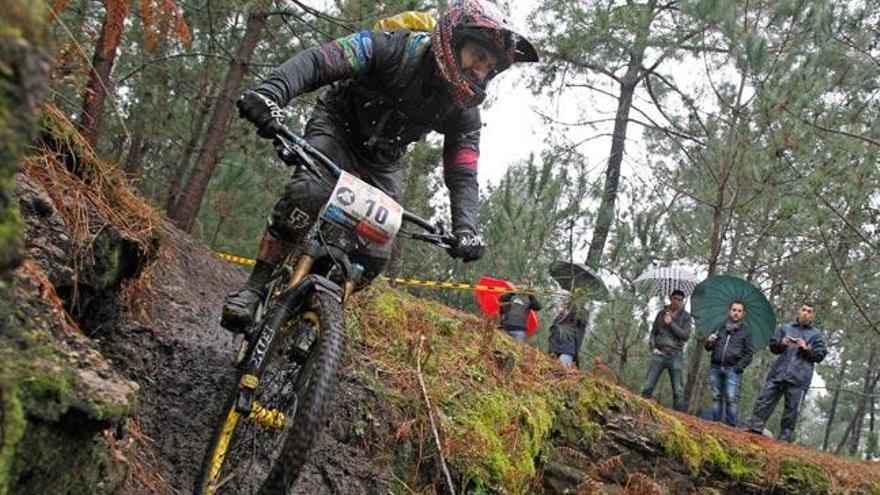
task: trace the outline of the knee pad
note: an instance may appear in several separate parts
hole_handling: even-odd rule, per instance
[[[301,241],[308,229],[314,223],[315,218],[308,213],[294,206],[290,211],[282,211],[274,210],[267,220],[267,225],[266,230],[275,237],[284,241],[297,244]]]
[[[286,186],[282,195],[277,201],[269,218],[268,230],[275,236],[286,241],[298,243],[316,219],[331,193],[330,189],[315,178],[305,174],[297,173]]]

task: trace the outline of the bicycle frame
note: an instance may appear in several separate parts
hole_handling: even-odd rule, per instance
[[[314,291],[325,292],[344,305],[349,299],[360,279],[363,267],[351,261],[350,254],[368,244],[357,233],[334,224],[322,218],[317,218],[309,230],[296,254],[285,261],[279,269],[261,306],[267,308],[274,298],[284,295],[290,300],[284,301],[283,308],[291,316],[301,311],[304,303]],[[251,413],[252,399],[265,365],[265,358],[271,351],[276,338],[275,332],[270,329],[263,328],[250,338],[243,339],[236,363],[243,366],[236,409],[243,414]],[[323,177],[318,168],[326,169],[337,180],[343,173],[341,169],[302,138],[285,129],[275,141],[276,151],[285,163],[302,166],[318,177]],[[441,247],[448,247],[452,240],[439,225],[435,226],[418,216],[404,210],[402,214],[402,220],[419,226],[429,233],[400,233],[416,239],[435,244]],[[316,263],[329,259],[332,263],[326,273],[314,273]],[[259,319],[254,325],[259,328],[261,323]],[[331,278],[342,282],[337,284]]]

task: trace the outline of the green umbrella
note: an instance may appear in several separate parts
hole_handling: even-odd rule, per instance
[[[753,345],[756,350],[765,347],[775,331],[776,319],[773,308],[760,290],[744,279],[727,275],[719,275],[707,278],[696,286],[692,295],[691,305],[692,313],[702,336],[706,337],[719,326],[726,321],[729,307],[732,302],[738,300],[744,302],[746,310],[744,322],[751,332]]]

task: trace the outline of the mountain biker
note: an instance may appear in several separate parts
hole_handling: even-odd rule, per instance
[[[307,141],[341,167],[395,198],[399,197],[403,170],[402,158],[409,144],[433,130],[444,134],[443,171],[450,197],[453,229],[457,241],[448,253],[467,262],[481,258],[485,245],[477,227],[478,197],[477,167],[481,124],[479,105],[485,98],[486,86],[492,78],[516,62],[537,62],[538,54],[530,42],[515,32],[499,9],[485,0],[454,0],[430,33],[410,31],[361,31],[329,43],[300,52],[275,69],[255,90],[246,92],[237,102],[240,115],[254,124],[260,136],[271,140],[284,120],[280,108],[299,95],[331,84],[316,103],[304,133]],[[241,332],[252,322],[254,310],[274,269],[299,244],[328,198],[333,188],[301,169],[294,174],[272,212],[258,250],[256,264],[244,287],[227,295],[220,324],[228,329]],[[379,274],[390,256],[390,246],[370,246],[357,254],[367,282]]]

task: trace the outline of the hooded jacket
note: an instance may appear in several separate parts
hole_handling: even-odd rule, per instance
[[[310,121],[331,122],[337,135],[355,149],[363,162],[356,173],[394,197],[398,195],[404,165],[402,158],[409,145],[434,130],[444,135],[443,167],[445,183],[450,192],[453,227],[454,231],[468,230],[475,233],[479,201],[477,175],[481,121],[479,108],[459,108],[453,105],[450,94],[436,74],[437,67],[431,50],[429,33],[402,31],[360,31],[349,36],[300,52],[272,71],[268,77],[256,90],[283,106],[297,96],[330,85],[316,104]]]

